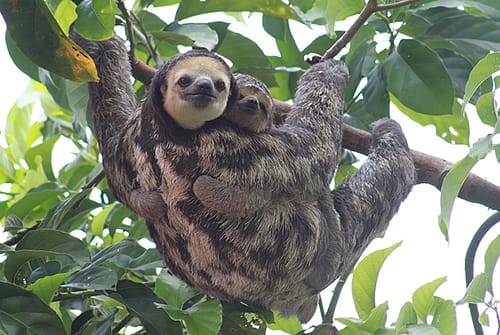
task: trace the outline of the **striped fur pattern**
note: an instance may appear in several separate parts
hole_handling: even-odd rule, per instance
[[[180,128],[162,109],[162,97],[159,91],[171,62],[167,63],[153,79],[148,95],[137,111],[131,102],[133,98],[127,54],[122,41],[116,37],[107,41],[97,42],[78,41],[96,60],[101,84],[91,84],[90,95],[94,109],[94,126],[109,184],[118,199],[145,218],[151,235],[170,270],[191,285],[203,292],[224,300],[240,300],[279,310],[283,315],[298,315],[302,321],[308,320],[315,311],[318,293],[344,272],[349,271],[364,246],[385,228],[414,183],[414,169],[404,135],[398,125],[388,121],[377,124],[373,138],[373,151],[364,165],[345,185],[331,194],[328,188],[338,162],[342,131],[343,96],[347,78],[347,69],[343,63],[332,60],[313,65],[300,79],[294,105],[283,126],[256,133],[235,126],[223,118],[212,120],[196,131]],[[237,185],[263,195],[259,204],[248,203],[249,212],[243,216],[229,217],[203,205],[193,193],[193,184],[199,176],[208,176],[228,185]],[[226,205],[231,207],[231,197]]]

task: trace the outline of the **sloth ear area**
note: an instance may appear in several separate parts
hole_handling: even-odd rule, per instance
[[[231,75],[230,86],[230,87],[226,109],[227,110],[231,109],[236,103],[239,99],[240,92],[236,80],[233,75]]]

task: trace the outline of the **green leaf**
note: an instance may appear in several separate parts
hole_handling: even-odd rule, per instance
[[[20,106],[16,103],[11,109],[7,117],[7,121],[5,129],[5,136],[8,146],[8,151],[15,162],[20,162],[24,157],[27,147],[26,143],[33,107],[33,103]]]
[[[92,265],[84,268],[70,276],[61,287],[65,287],[81,289],[103,290],[112,289],[114,288],[117,282],[118,278],[116,272],[109,268],[108,267]]]
[[[473,278],[473,279],[467,288],[466,292],[463,298],[458,303],[475,303],[473,304],[484,302],[486,292],[488,289],[488,279],[485,273],[483,272]]]
[[[75,23],[75,30],[83,37],[90,40],[103,40],[111,38],[113,34],[115,22],[114,14],[116,7],[115,1],[109,0],[84,0],[79,3],[76,10],[78,17]]]
[[[436,116],[420,114],[408,108],[400,102],[398,100],[394,95],[390,94],[391,101],[396,105],[398,109],[414,121],[424,126],[426,125],[430,125],[434,126],[436,135],[446,141],[452,144],[461,144],[468,145],[470,132],[469,124],[466,113],[464,116],[461,112],[461,106],[455,101],[453,109],[453,115],[444,115]]]
[[[85,244],[80,240],[67,233],[60,231],[48,229],[36,229],[27,233],[16,246],[16,250],[42,250],[60,253],[67,254],[79,264],[87,263],[90,259],[90,254]]]
[[[453,165],[453,166],[445,177],[442,184],[440,201],[441,207],[441,212],[439,218],[439,223],[441,230],[448,240],[448,229],[450,222],[451,214],[455,199],[458,195],[461,188],[473,166],[481,159],[485,157],[492,150],[492,136],[488,135],[475,143],[466,157]]]
[[[8,283],[0,282],[0,332],[6,334],[39,334],[66,335],[62,322],[54,311],[34,294],[17,286]]]
[[[57,197],[61,195],[68,190],[64,189],[66,188],[61,187],[54,183],[46,183],[36,187],[32,189],[21,198],[8,208],[7,213],[9,215],[16,215],[21,219],[28,215],[34,208],[42,205],[46,203],[50,204],[57,200]]]
[[[276,330],[280,330],[284,332],[292,335],[297,333],[303,330],[302,326],[300,322],[297,317],[293,317],[285,318],[281,316],[279,312],[274,312],[274,323],[268,323],[267,326],[269,329]]]
[[[425,9],[434,7],[438,6],[440,7],[442,6],[455,8],[459,6],[468,6],[473,7],[479,10],[483,13],[489,16],[498,20],[500,19],[500,3],[496,1],[486,0],[430,0],[425,0],[420,3],[420,8]]]
[[[387,258],[395,249],[401,245],[401,241],[390,247],[373,252],[361,260],[353,272],[352,287],[352,295],[359,318],[365,319],[375,307],[375,292],[377,280],[382,266]]]
[[[452,110],[454,98],[454,89],[449,75],[442,62],[435,52],[423,44],[415,40],[402,40],[398,46],[397,51],[393,53],[384,61],[383,66],[388,90],[395,95],[400,102],[409,108],[419,113],[431,115],[439,115],[452,114]]]
[[[234,334],[257,335],[265,335],[267,327],[263,316],[255,313],[251,308],[241,303],[234,303],[224,302],[223,305],[223,323],[221,329],[221,334]]]
[[[476,103],[476,109],[481,122],[492,127],[496,126],[497,120],[497,114],[495,110],[494,99],[494,92],[489,92],[480,96]]]
[[[69,0],[61,0],[54,13],[54,17],[63,31],[68,34],[70,25],[75,21],[77,17],[76,10],[76,5],[73,1]]]
[[[222,305],[217,299],[211,299],[197,304],[185,310],[172,306],[159,304],[158,306],[166,310],[171,317],[175,320],[182,320],[186,325],[189,335],[218,335],[222,322]]]
[[[433,301],[433,296],[438,287],[446,281],[446,277],[442,277],[433,281],[422,286],[415,291],[413,295],[413,305],[416,313],[420,320],[425,322],[428,314],[430,313]]]
[[[164,42],[164,43],[168,43],[174,45],[180,45],[191,46],[193,45],[195,41],[189,37],[185,35],[178,33],[167,31],[154,31],[150,33],[154,37],[157,44]],[[209,48],[213,45],[211,45],[206,49],[212,50]]]
[[[75,44],[69,40],[58,25],[44,1],[38,0],[5,0],[0,2],[0,9],[7,23],[10,35],[20,50],[37,65],[71,80],[80,81],[98,81],[96,69],[91,57]]]
[[[42,159],[42,165],[44,172],[46,176],[49,180],[54,181],[55,177],[52,168],[52,153],[54,146],[58,140],[60,136],[57,136],[46,139],[40,144],[27,150],[25,155],[25,159],[30,169],[36,169],[36,158],[39,157]]]
[[[495,51],[500,50],[500,39],[497,32],[500,28],[500,22],[495,21],[483,16],[479,16],[470,14],[465,11],[455,8],[448,8],[440,7],[430,9],[426,11],[419,11],[418,14],[423,16],[426,20],[432,23],[428,30],[421,34],[418,38],[423,40],[427,43],[439,45],[444,44],[450,49],[454,49],[475,63],[490,51]]]
[[[485,261],[485,274],[487,279],[488,285],[488,290],[493,296],[493,289],[492,285],[493,281],[493,273],[496,265],[500,256],[500,235],[498,235],[489,245],[485,253],[484,259]]]
[[[212,51],[219,43],[219,37],[216,31],[206,24],[199,23],[181,24],[174,22],[167,27],[167,31],[171,35],[153,33],[153,36],[162,37],[164,40],[168,37],[177,39],[169,43],[173,44],[180,44],[205,48]]]
[[[457,325],[456,310],[455,303],[450,300],[442,300],[436,308],[435,312],[433,314],[433,319],[431,325],[438,329],[441,335],[457,335]]]
[[[286,19],[293,19],[298,20],[298,16],[292,8],[279,0],[241,0],[237,1],[229,0],[209,1],[187,0],[183,0],[179,5],[176,15],[176,20],[181,20],[193,16],[205,13],[216,12],[220,11],[231,12],[247,11],[254,12],[260,12],[264,14],[280,17]]]
[[[395,324],[396,335],[397,334],[399,334],[406,330],[407,325],[417,324],[417,317],[414,309],[412,304],[410,302],[406,302],[402,307],[398,316],[398,318]]]
[[[371,310],[366,319],[346,318],[337,318],[336,320],[344,324],[349,328],[358,331],[363,331],[372,334],[378,330],[384,327],[387,317],[388,303],[384,303]]]
[[[166,301],[170,305],[181,309],[186,301],[195,296],[199,293],[181,280],[169,273],[169,270],[163,269],[157,278],[155,286],[155,294]]]
[[[100,251],[92,257],[91,262],[93,266],[101,264],[107,261],[113,261],[115,257],[122,255],[120,254],[131,255],[139,255],[143,253],[144,249],[138,244],[136,240],[126,239],[114,244]]]
[[[489,317],[486,310],[478,317],[478,319],[481,325],[488,326],[488,327],[490,326]]]
[[[47,304],[51,302],[55,293],[61,284],[67,277],[71,275],[71,271],[67,273],[60,273],[44,277],[39,279],[34,283],[28,286],[28,289],[37,295],[41,300]]]
[[[23,228],[24,226],[22,220],[17,217],[18,216],[12,215],[8,215],[5,221],[5,225],[4,230],[6,232],[15,232]]]
[[[26,266],[31,261],[46,258],[54,258],[52,259],[60,258],[69,257],[69,255],[59,252],[48,251],[42,250],[20,250],[18,251],[10,252],[7,257],[3,265],[3,269],[6,279],[12,282],[16,281],[25,282],[29,279],[29,269],[26,271]]]
[[[466,105],[470,100],[474,93],[485,80],[491,77],[493,73],[497,72],[500,68],[500,52],[499,52],[489,54],[475,65],[471,72],[465,88],[465,94],[463,99],[462,110],[464,109]]]
[[[144,326],[147,333],[153,335],[161,335],[165,334],[178,335],[183,335],[180,323],[172,321],[163,310],[157,308],[155,303],[164,304],[164,301],[155,295],[150,289],[143,285],[126,280],[120,280],[117,285],[117,292],[130,313],[139,319]]]
[[[227,31],[226,36],[217,50],[217,52],[232,61],[234,70],[241,73],[246,73],[251,75],[266,83],[269,86],[274,86],[275,79],[274,78],[272,66],[269,60],[257,44],[253,41],[237,33]]]
[[[70,212],[79,204],[91,193],[91,189],[85,189],[69,197],[60,202],[49,210],[46,215],[40,223],[40,228],[60,229],[62,231],[61,226],[65,223],[71,218]]]
[[[451,50],[442,48],[433,49],[439,56],[443,62],[449,74],[453,84],[455,91],[455,96],[461,98],[465,92],[465,88],[468,77],[473,67],[471,63],[467,59],[461,55]],[[473,100],[475,101],[478,99],[475,95]]]
[[[408,333],[408,335],[442,335],[439,331],[439,330],[432,326],[424,325],[412,325],[407,327]]]

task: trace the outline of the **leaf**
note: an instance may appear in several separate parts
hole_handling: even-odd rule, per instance
[[[366,332],[372,334],[378,330],[384,327],[387,317],[388,303],[383,303],[370,311],[370,312],[366,319],[346,318],[337,318],[336,320],[344,324],[349,328],[353,330]]]
[[[24,226],[22,220],[20,220],[17,216],[13,215],[8,215],[5,221],[5,225],[4,230],[6,232],[14,232],[19,230],[23,228]]]
[[[429,125],[435,126],[435,135],[452,144],[462,144],[469,145],[469,140],[470,130],[467,115],[463,115],[461,112],[461,106],[455,101],[453,109],[453,115],[442,115],[436,116],[420,114],[404,106],[394,95],[390,94],[391,102],[395,104],[398,109],[414,121],[424,126]]]
[[[100,251],[91,258],[91,264],[95,266],[107,261],[112,261],[113,259],[121,254],[133,255],[134,254],[142,254],[141,250],[145,250],[138,244],[136,240],[126,239],[114,244],[113,244],[106,248]]]
[[[425,322],[428,314],[430,313],[433,301],[433,296],[438,287],[446,281],[446,277],[442,277],[424,285],[423,285],[414,292],[413,297],[413,306],[417,315],[419,319]]]
[[[78,17],[75,23],[75,29],[83,38],[90,40],[103,40],[111,38],[113,34],[115,22],[114,14],[116,7],[115,1],[109,0],[83,0],[77,6],[76,10]]]
[[[222,43],[216,51],[233,62],[234,71],[249,74],[264,82],[269,86],[273,86],[275,81],[271,63],[257,44],[253,41],[237,33],[227,31],[226,35]]]
[[[436,308],[435,312],[433,314],[433,319],[431,325],[438,329],[441,335],[456,335],[457,331],[457,325],[456,310],[455,303],[450,300],[442,300]]]
[[[474,277],[470,284],[468,286],[465,294],[463,298],[458,303],[472,303],[474,304],[484,302],[486,292],[488,288],[488,279],[485,273],[483,272]]]
[[[300,322],[297,317],[293,317],[285,318],[281,316],[279,312],[274,312],[274,323],[267,323],[267,328],[274,330],[280,330],[284,332],[292,335],[297,333],[303,330],[302,326]]]
[[[60,202],[54,207],[49,210],[46,215],[40,223],[40,228],[61,229],[61,225],[72,216],[68,215],[71,211],[76,206],[91,193],[91,189],[85,189],[69,197]]]
[[[432,326],[424,325],[412,325],[407,327],[408,333],[408,335],[442,335],[439,331],[439,330]]]
[[[485,264],[485,273],[487,280],[488,286],[488,290],[493,296],[493,289],[492,285],[493,281],[493,273],[495,269],[495,265],[496,265],[500,256],[500,235],[498,235],[489,245],[486,251],[484,256]]]
[[[118,278],[116,272],[111,269],[107,267],[95,265],[92,265],[84,268],[70,276],[61,287],[65,287],[81,289],[102,290],[113,289],[116,285]]]
[[[9,33],[19,49],[36,64],[48,70],[74,81],[98,81],[96,69],[91,57],[75,44],[67,38],[53,17],[45,2],[40,0],[4,0],[0,2],[0,9],[7,23]]]
[[[36,207],[40,206],[45,203],[52,203],[59,196],[68,190],[53,183],[46,183],[38,186],[32,189],[21,198],[8,208],[7,213],[9,215],[16,215],[22,219],[27,215]]]
[[[182,335],[182,331],[180,323],[172,321],[163,310],[157,308],[155,303],[164,304],[164,301],[155,295],[152,291],[142,284],[136,283],[126,280],[120,280],[118,282],[116,290],[131,314],[139,319],[144,326],[147,333],[153,335],[161,335],[165,334],[174,335]]]
[[[445,66],[449,74],[453,84],[455,91],[455,96],[461,98],[465,92],[465,88],[468,77],[473,67],[471,63],[467,59],[461,55],[451,50],[442,48],[437,48],[433,50],[439,55]],[[474,96],[473,102],[477,100],[477,96]]]
[[[265,335],[267,327],[263,316],[255,313],[254,311],[247,306],[240,303],[223,302],[223,323],[221,329],[221,334],[234,334],[257,335]]]
[[[7,152],[8,151],[15,162],[20,162],[24,157],[27,147],[26,143],[30,120],[32,115],[33,103],[27,104],[21,107],[16,103],[11,109],[7,117],[7,121],[5,129],[5,136],[8,146]]]
[[[473,7],[479,10],[485,14],[490,16],[498,20],[500,19],[500,3],[496,1],[486,0],[431,0],[425,0],[421,2],[420,7],[424,9],[431,8],[437,6],[442,6],[455,8],[459,6],[468,6]]]
[[[494,92],[489,92],[480,96],[476,103],[476,109],[481,122],[492,127],[496,126],[497,120],[497,114],[495,111],[494,96]]]
[[[475,143],[466,157],[454,164],[445,177],[442,184],[440,201],[441,207],[441,212],[439,216],[439,223],[441,230],[448,240],[448,229],[450,222],[451,214],[454,202],[468,175],[472,168],[478,161],[486,156],[492,148],[491,146],[492,136],[488,135]]]
[[[375,307],[375,290],[378,277],[382,266],[386,259],[395,249],[401,245],[401,241],[390,247],[373,252],[361,260],[353,272],[352,287],[352,294],[358,316],[363,319],[367,318],[370,313]]]
[[[189,335],[218,335],[222,322],[222,305],[217,299],[211,299],[197,304],[185,310],[175,307],[167,305],[157,305],[166,310],[171,317],[175,320],[181,320],[185,323]]]
[[[16,281],[21,280],[21,282],[26,282],[29,276],[29,273],[23,273],[22,271],[27,263],[33,260],[41,259],[47,257],[54,258],[52,259],[63,257],[69,257],[68,255],[63,253],[50,251],[40,250],[21,250],[15,251],[9,253],[6,259],[3,264],[3,271],[6,279],[12,282]]]
[[[343,20],[355,14],[358,14],[364,8],[364,1],[360,0],[318,0],[314,2],[314,6],[303,15],[305,21],[316,22],[320,21],[326,22],[326,28],[329,36],[335,36],[335,22]]]
[[[51,302],[55,293],[61,284],[67,277],[71,275],[71,271],[67,273],[60,273],[44,277],[39,279],[34,283],[28,286],[28,289],[37,295],[41,300],[47,304]]]
[[[7,283],[0,282],[0,332],[7,334],[36,334],[41,335],[45,334],[58,335],[66,335],[62,322],[54,311],[34,294],[15,285]]]
[[[60,136],[57,136],[46,139],[40,144],[27,150],[25,155],[25,159],[30,169],[35,169],[36,165],[35,161],[38,156],[42,159],[42,166],[45,174],[50,181],[55,181],[55,177],[52,168],[52,153],[54,146],[58,140]]]
[[[60,231],[48,229],[37,229],[28,232],[16,246],[16,251],[23,250],[43,250],[66,254],[76,261],[79,265],[88,262],[90,258],[90,254],[85,244],[80,240],[67,233]]]
[[[452,114],[452,110],[454,98],[454,89],[449,75],[442,62],[434,51],[423,44],[415,40],[402,40],[398,46],[397,51],[393,53],[384,61],[383,66],[388,90],[403,104],[409,108],[419,113],[431,115],[439,115]]]
[[[492,74],[500,70],[500,52],[498,52],[489,54],[475,65],[471,71],[465,88],[464,101],[462,105],[462,111],[464,110],[466,105],[470,100],[473,94],[486,79],[490,78]]]
[[[187,284],[171,274],[167,271],[169,270],[163,269],[157,278],[155,286],[155,294],[166,301],[170,305],[181,309],[186,301],[195,296],[199,293]]]
[[[406,302],[402,307],[398,316],[398,318],[395,324],[396,335],[401,333],[405,330],[408,325],[415,324],[417,323],[417,317],[414,309],[412,304],[410,302]]]
[[[193,16],[205,13],[216,12],[220,11],[233,12],[245,11],[254,12],[260,12],[264,14],[280,17],[286,19],[293,19],[298,20],[298,16],[292,8],[279,0],[241,0],[237,1],[229,0],[209,1],[185,0],[180,3],[176,13],[176,20],[180,21],[181,20]]]
[[[219,43],[219,38],[217,32],[211,28],[206,24],[197,23],[185,24],[172,23],[167,28],[167,32],[153,33],[153,36],[165,38],[169,37],[171,38],[175,37],[177,38],[170,43],[180,44],[205,48],[212,51]],[[162,33],[169,33],[167,34]]]

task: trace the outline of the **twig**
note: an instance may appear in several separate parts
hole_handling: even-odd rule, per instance
[[[122,328],[124,328],[133,318],[133,316],[129,314],[119,322],[112,330],[112,334],[118,334]]]
[[[82,186],[82,190],[84,190],[92,188],[96,186],[101,181],[105,178],[105,174],[104,170],[102,170],[90,181],[86,184],[87,185]]]
[[[22,230],[17,233],[11,238],[3,243],[4,244],[10,246],[12,246],[16,244],[29,232],[33,230],[36,230],[40,224],[40,222],[37,222],[37,223],[30,227],[26,229]]]
[[[420,0],[407,0],[396,2],[397,3],[378,5],[376,0],[369,0],[361,12],[358,17],[352,25],[333,45],[330,49],[328,49],[322,57],[321,60],[330,59],[336,56],[352,39],[357,32],[364,24],[373,13],[405,6]]]
[[[341,292],[351,271],[349,271],[349,272],[340,276],[334,289],[333,294],[331,299],[326,313],[324,317],[323,318],[323,323],[330,324],[332,324],[335,311],[340,295]]]
[[[130,44],[129,51],[129,56],[131,57],[135,57],[135,42],[134,33],[132,27],[132,22],[128,11],[124,4],[123,0],[118,0],[116,1],[118,9],[120,10],[125,21],[126,31],[127,38]]]

